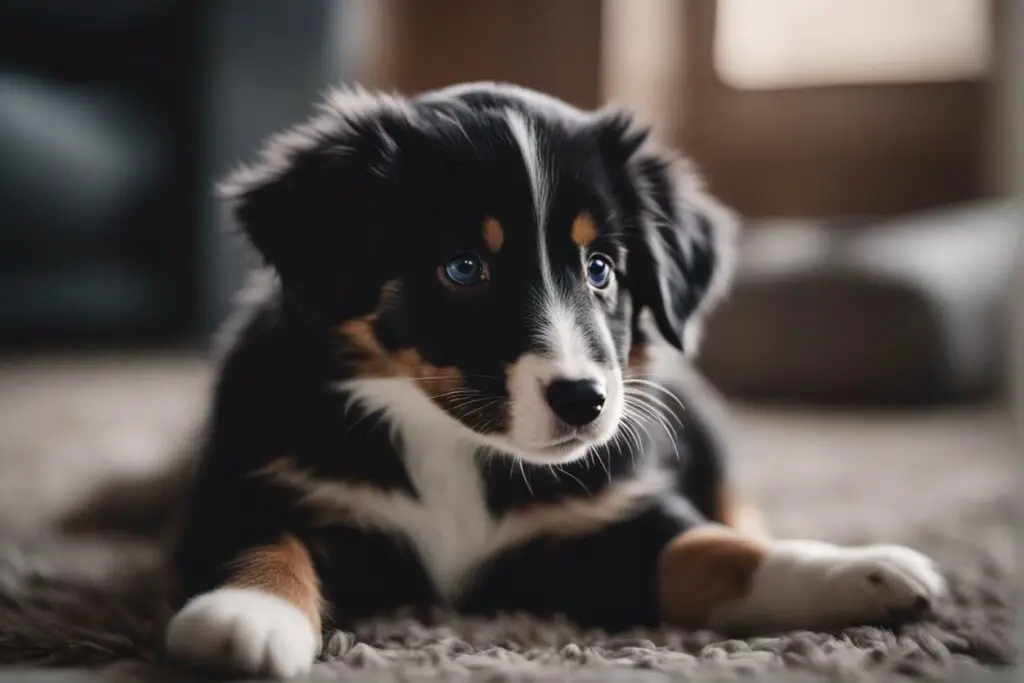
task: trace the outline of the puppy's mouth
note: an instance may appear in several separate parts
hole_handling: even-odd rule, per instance
[[[591,440],[578,433],[572,433],[572,434],[554,439],[546,443],[538,444],[535,448],[540,454],[549,455],[562,455],[576,450],[589,445]]]
[[[549,413],[541,416],[540,422],[537,426],[540,434],[529,434],[534,438],[523,438],[524,434],[513,431],[505,435],[520,457],[527,461],[540,464],[563,463],[583,457],[591,448],[598,447],[609,439],[616,430],[618,419],[612,415],[604,416],[600,419],[583,427],[576,427],[559,422],[557,418]]]

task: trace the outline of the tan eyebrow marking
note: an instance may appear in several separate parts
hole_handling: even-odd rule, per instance
[[[500,250],[503,244],[504,236],[502,227],[498,220],[492,217],[490,217],[485,220],[483,227],[483,236],[488,248],[491,252],[496,253]]]
[[[597,230],[591,217],[588,213],[584,212],[576,216],[572,225],[571,236],[574,243],[583,248],[587,247],[597,238]]]

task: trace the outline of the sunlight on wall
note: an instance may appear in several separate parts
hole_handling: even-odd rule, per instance
[[[984,75],[990,63],[990,4],[976,0],[778,0],[770,2],[750,2],[746,0],[718,0],[715,45],[715,66],[724,83],[743,89],[785,88],[835,84],[950,81],[972,79]]]

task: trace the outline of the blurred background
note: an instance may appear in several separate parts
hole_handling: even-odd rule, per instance
[[[831,449],[855,464],[865,454],[919,454],[912,468],[940,467],[942,453],[976,458],[979,501],[1007,482],[1003,464],[1016,454],[1008,408],[1022,385],[1024,278],[1019,247],[1024,192],[1023,15],[1013,0],[491,0],[205,0],[1,0],[0,10],[0,519],[7,527],[80,503],[99,482],[141,480],[167,465],[168,453],[198,416],[209,377],[206,342],[228,309],[247,265],[210,193],[216,179],[251,156],[264,136],[305,116],[312,102],[332,85],[355,82],[412,93],[464,80],[505,80],[546,91],[584,108],[614,102],[636,109],[664,143],[684,150],[701,167],[711,191],[742,214],[746,225],[736,292],[711,322],[698,366],[738,409],[737,448],[807,454],[802,466]],[[782,461],[751,456],[753,488]],[[894,498],[909,480],[891,483]]]

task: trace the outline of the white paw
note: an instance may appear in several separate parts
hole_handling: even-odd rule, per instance
[[[905,546],[889,545],[871,545],[846,549],[823,577],[825,595],[835,602],[838,616],[848,615],[849,619],[870,620],[874,621],[918,615],[932,608],[937,600],[946,594],[946,582],[931,559]]]
[[[721,629],[768,630],[815,629],[860,625],[910,617],[924,613],[946,594],[946,582],[931,559],[905,546],[885,545],[844,547],[813,541],[777,541],[772,543],[746,598],[720,608],[713,613],[714,626]]]
[[[169,656],[182,663],[235,675],[260,676],[287,678],[307,672],[318,653],[320,637],[304,614],[285,600],[256,589],[224,588],[197,596],[187,603],[172,619],[167,628],[165,644]]]

